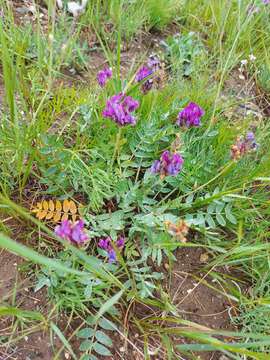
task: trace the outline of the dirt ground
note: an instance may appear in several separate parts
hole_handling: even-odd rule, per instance
[[[199,284],[199,281],[194,280],[193,275],[197,274],[202,279],[204,274],[200,274],[201,260],[203,250],[199,249],[179,249],[176,254],[177,258],[173,271],[173,275],[170,288],[170,293],[174,303],[183,319],[188,320],[212,329],[232,330],[230,323],[229,311],[233,305],[227,298],[203,284]],[[17,269],[24,261],[20,258],[3,250],[0,255],[1,256],[0,275],[1,280],[0,295],[0,304],[12,304],[12,297],[15,285],[17,288],[15,299],[15,305],[24,310],[39,311],[46,316],[51,308],[48,302],[45,289],[36,293],[33,292],[32,285],[18,273]],[[61,347],[60,341],[54,337],[53,342],[47,328],[35,330],[34,324],[29,327],[30,333],[17,342],[12,342],[8,345],[0,346],[0,359],[5,360],[9,359],[14,360],[37,360],[39,359],[50,360],[54,359],[55,351]],[[130,359],[144,360],[132,346],[127,346],[126,351],[121,353],[120,348],[124,346],[125,340],[116,337],[115,360],[121,359],[132,360]],[[10,336],[12,341],[13,336],[11,333],[11,318],[2,318],[0,324],[0,340]],[[143,339],[137,334],[130,332],[130,339],[143,353]],[[213,353],[201,353],[199,359],[206,360],[219,360],[222,355],[218,352]],[[144,317],[148,314],[143,307],[138,306],[135,310],[138,317]],[[161,355],[157,354],[152,357],[153,360],[165,360],[163,351]],[[59,359],[69,359],[69,353],[62,352]],[[66,329],[66,336],[70,335],[75,327],[73,323],[72,328]],[[180,344],[184,341],[177,337],[173,339]],[[205,281],[210,281],[206,277]]]

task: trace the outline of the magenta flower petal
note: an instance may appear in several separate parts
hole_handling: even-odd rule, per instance
[[[106,85],[107,80],[111,78],[112,76],[112,70],[109,68],[104,68],[104,69],[98,72],[97,76],[97,80],[100,86],[103,87]]]
[[[178,116],[177,121],[176,123],[180,126],[193,127],[197,127],[201,125],[200,122],[201,117],[205,114],[204,110],[198,105],[196,103],[190,102],[183,110],[179,112]]]
[[[110,263],[115,262],[116,260],[116,253],[112,245],[113,239],[112,241],[111,237],[107,237],[99,240],[98,247],[99,247],[107,252],[108,258]],[[122,250],[124,246],[125,242],[125,238],[123,236],[119,236],[121,237],[118,237],[115,243],[115,244],[119,250]]]
[[[155,160],[151,167],[150,171],[152,172],[150,173],[158,173],[160,171],[161,163],[159,160]]]
[[[72,228],[71,239],[72,242],[79,245],[84,243],[85,242],[89,239],[88,235],[85,233],[84,226],[84,222],[82,219],[80,220],[74,224]]]
[[[119,249],[120,249],[124,247],[125,242],[125,238],[122,236],[121,236],[117,239],[116,244]]]
[[[135,126],[136,120],[135,116],[131,114],[139,107],[139,102],[131,97],[132,96],[127,96],[122,93],[113,96],[107,100],[106,106],[102,113],[105,118],[109,118],[114,121],[119,125],[122,126],[130,124]]]
[[[74,224],[72,224],[72,222],[68,220],[63,220],[60,225],[56,226],[55,230],[55,234],[63,239],[67,240],[72,243],[77,245],[81,245],[88,240],[89,240],[89,238],[84,228],[84,223],[82,219],[80,220]]]
[[[163,176],[175,176],[181,171],[183,164],[184,161],[181,155],[177,153],[171,153],[167,150],[162,153],[160,160],[156,160],[153,164],[151,168],[151,172],[154,173],[159,173]]]
[[[55,234],[60,237],[66,240],[70,240],[72,230],[71,227],[71,222],[68,220],[63,220],[59,226],[58,224],[55,228]]]
[[[142,66],[138,71],[136,75],[136,81],[139,82],[143,80],[152,74],[153,72],[150,68],[146,66]]]

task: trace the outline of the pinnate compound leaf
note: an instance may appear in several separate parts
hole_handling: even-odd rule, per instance
[[[79,208],[82,208],[82,205],[77,206],[73,200],[67,200],[67,199],[62,202],[58,200],[54,200],[50,199],[51,200],[44,200],[38,203],[33,207],[32,212],[36,214],[36,217],[40,220],[49,220],[55,223],[57,223],[63,220],[72,220],[73,223],[80,217],[80,213]]]

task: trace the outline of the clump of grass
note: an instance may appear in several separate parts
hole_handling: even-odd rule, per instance
[[[167,25],[172,22],[172,20],[176,19],[179,13],[181,2],[178,0],[148,0],[146,3],[146,9],[148,13],[148,19],[149,27],[151,28],[155,28],[159,30],[161,30]]]

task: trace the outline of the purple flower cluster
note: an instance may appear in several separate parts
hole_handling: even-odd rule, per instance
[[[190,102],[183,110],[179,112],[177,120],[177,125],[182,126],[186,126],[187,128],[192,127],[197,127],[201,125],[200,120],[202,116],[203,116],[205,112],[204,111],[200,106],[193,102]]]
[[[246,154],[251,151],[257,150],[258,146],[258,145],[255,139],[255,137],[254,133],[250,131],[245,137],[238,137],[235,144],[231,146],[231,158],[234,160],[238,160]]]
[[[153,73],[151,69],[146,66],[142,66],[138,71],[136,75],[136,81],[139,82],[143,80],[149,76]]]
[[[67,240],[76,245],[81,245],[86,242],[89,238],[85,231],[84,226],[84,222],[81,218],[80,220],[73,224],[71,221],[67,220],[63,220],[60,225],[57,225],[55,229],[55,234],[63,239]]]
[[[161,65],[159,57],[155,55],[150,55],[148,59],[147,66],[153,71],[151,72],[155,72],[159,70]]]
[[[107,80],[111,78],[112,76],[112,71],[111,69],[107,67],[102,70],[98,72],[97,77],[98,84],[102,87],[104,87],[106,84]]]
[[[112,241],[113,241],[110,236],[106,238],[100,239],[99,243],[98,244],[99,247],[107,252],[110,264],[116,261],[116,253],[112,245]],[[115,246],[120,250],[122,250],[124,246],[125,242],[125,238],[123,236],[119,236],[115,243]]]
[[[135,126],[136,122],[136,119],[131,113],[135,111],[139,106],[139,102],[134,99],[130,96],[126,96],[123,92],[113,96],[107,100],[106,106],[102,113],[105,118],[109,118],[114,121],[119,125],[122,126],[130,124]]]
[[[147,78],[151,75],[152,75],[160,69],[160,61],[158,57],[153,55],[151,55],[148,60],[147,65],[143,65],[138,71],[136,75],[136,81],[139,82],[143,81],[145,79],[147,80],[142,83],[141,90],[145,95],[148,91],[150,91],[154,83],[153,79],[151,78]]]
[[[182,167],[184,161],[181,155],[177,153],[169,153],[171,152],[167,150],[162,153],[160,160],[156,160],[153,164],[151,168],[151,172],[154,173],[160,173],[161,177],[168,176],[168,175],[173,176],[175,176],[181,171]]]

